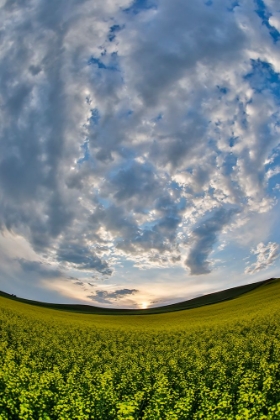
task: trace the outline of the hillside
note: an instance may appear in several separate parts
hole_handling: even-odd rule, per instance
[[[31,305],[43,307],[51,309],[81,313],[111,315],[133,315],[158,314],[167,312],[171,312],[194,308],[229,300],[236,298],[241,295],[257,288],[265,284],[269,284],[277,279],[272,278],[270,279],[246,285],[236,287],[205,295],[189,300],[184,301],[174,304],[151,308],[143,309],[114,309],[98,307],[89,305],[71,304],[60,304],[48,303],[25,299],[0,291],[0,296]]]

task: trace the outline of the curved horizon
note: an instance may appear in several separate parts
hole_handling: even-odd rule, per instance
[[[172,304],[159,306],[148,306],[136,308],[117,308],[97,306],[76,303],[72,304],[56,304],[52,302],[36,301],[23,298],[14,294],[9,294],[0,290],[0,296],[12,299],[18,302],[45,308],[86,314],[115,315],[121,315],[158,314],[170,312],[174,312],[187,310],[215,304],[235,299],[264,285],[268,285],[277,281],[279,281],[279,278],[272,278],[227,289],[217,291],[213,293],[197,296],[188,300],[182,300]]]

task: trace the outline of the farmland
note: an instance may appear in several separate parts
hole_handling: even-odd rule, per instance
[[[103,315],[69,312],[30,305],[0,296],[0,420],[15,419],[102,419],[106,420],[127,419],[159,420],[214,419],[280,419],[280,280],[272,280],[231,300],[192,309],[152,315]]]

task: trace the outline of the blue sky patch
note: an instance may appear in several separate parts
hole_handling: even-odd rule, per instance
[[[107,67],[100,59],[93,57],[91,57],[88,62],[89,66],[90,65],[94,64],[98,66],[99,69],[107,69]]]
[[[118,55],[117,52],[113,52],[110,56],[107,56],[106,52],[104,53],[103,54],[104,58],[103,61],[100,59],[92,56],[88,61],[88,64],[91,65],[96,65],[100,70],[104,70],[119,71],[118,59]],[[108,64],[104,64],[107,60]]]
[[[234,146],[237,142],[238,141],[238,137],[230,137],[229,140],[229,145],[231,148],[234,147]]]
[[[125,9],[124,10],[125,13],[137,14],[141,12],[146,10],[153,9],[157,8],[157,2],[154,0],[134,0],[134,1],[130,7]]]
[[[77,162],[78,164],[82,164],[82,163],[87,161],[91,158],[90,157],[89,142],[87,141],[85,141],[83,145],[82,144],[81,148],[84,154],[84,156],[80,158]]]
[[[256,12],[257,14],[261,19],[263,23],[267,28],[268,29],[270,34],[274,41],[275,42],[279,41],[280,37],[280,34],[278,30],[269,23],[269,19],[272,15],[269,13],[263,0],[255,0],[255,3],[257,7]]]
[[[218,85],[217,87],[220,92],[224,95],[226,95],[229,91],[230,90],[226,87],[222,87]]]
[[[116,35],[116,33],[123,29],[124,27],[125,26],[121,26],[117,24],[114,25],[110,27],[110,31],[108,37],[109,41],[111,42],[115,39]]]
[[[277,101],[280,101],[280,74],[275,72],[271,64],[257,59],[259,60],[251,60],[252,64],[252,72],[245,76],[245,79],[249,81],[252,88],[259,93],[260,93],[266,90],[270,91],[277,99]]]
[[[240,6],[239,2],[234,0],[233,2],[232,0],[232,3],[230,7],[228,7],[228,11],[233,12],[234,12],[234,10],[235,8]]]
[[[98,125],[100,120],[100,114],[97,108],[95,108],[91,110],[91,117],[89,119],[90,123],[94,125]]]

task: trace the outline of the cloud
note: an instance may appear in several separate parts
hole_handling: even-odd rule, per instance
[[[276,15],[270,17],[269,20],[269,24],[275,28],[276,28],[279,33],[280,31],[280,13],[279,13],[275,14]]]
[[[270,242],[266,245],[262,242],[258,244],[256,248],[251,250],[251,254],[256,255],[257,259],[255,263],[253,263],[245,269],[245,273],[249,274],[253,274],[258,272],[267,268],[274,263],[279,256],[279,244],[277,243]]]
[[[84,284],[84,283],[80,281],[77,281],[73,283],[76,285],[83,286]]]
[[[191,244],[191,248],[188,256],[185,263],[190,269],[191,275],[197,275],[209,273],[211,272],[210,263],[207,259],[213,248],[213,246],[217,240],[218,234],[220,233],[224,226],[226,226],[233,215],[237,211],[231,210],[227,211],[223,209],[219,209],[209,218],[203,222],[193,231],[190,238]]]
[[[126,202],[126,206],[131,208],[135,211],[143,212],[145,208],[153,206],[153,202],[157,199],[157,191],[162,188],[162,181],[157,177],[156,170],[151,164],[142,164],[136,161],[132,161],[129,167],[124,169],[122,167],[117,173],[108,183],[108,192],[111,193],[113,188],[113,196],[117,203],[121,203]]]
[[[21,258],[21,259],[14,260],[19,263],[20,267],[26,275],[26,273],[30,273],[35,274],[40,277],[52,279],[53,278],[58,278],[62,276],[62,272],[56,268],[54,268],[49,265],[44,264],[41,262],[35,261],[31,261]]]
[[[57,252],[56,258],[58,262],[72,266],[76,269],[89,271],[94,269],[100,273],[109,275],[113,272],[108,266],[107,262],[101,260],[94,252],[87,248],[81,246],[77,244],[72,244],[68,245],[64,244],[64,246],[59,248]]]
[[[109,292],[105,290],[96,290],[94,295],[89,295],[88,298],[89,298],[95,302],[96,302],[104,304],[111,304],[122,299],[135,294],[139,292],[137,289],[121,289],[113,292]]]
[[[156,11],[150,11],[144,21],[133,17],[127,25],[127,30],[120,32],[119,37],[129,52],[126,56],[126,74],[128,79],[132,81],[134,89],[140,93],[147,106],[155,106],[162,97],[178,86],[178,82],[197,69],[198,63],[211,61],[211,66],[216,64],[221,59],[230,62],[235,60],[242,50],[242,45],[245,41],[245,36],[238,26],[234,14],[226,12],[226,6],[219,1],[210,8],[198,2],[186,2],[177,0],[175,5],[169,1],[165,0],[160,5]],[[142,30],[142,36],[138,37],[139,30]],[[124,39],[128,32],[129,38]]]

